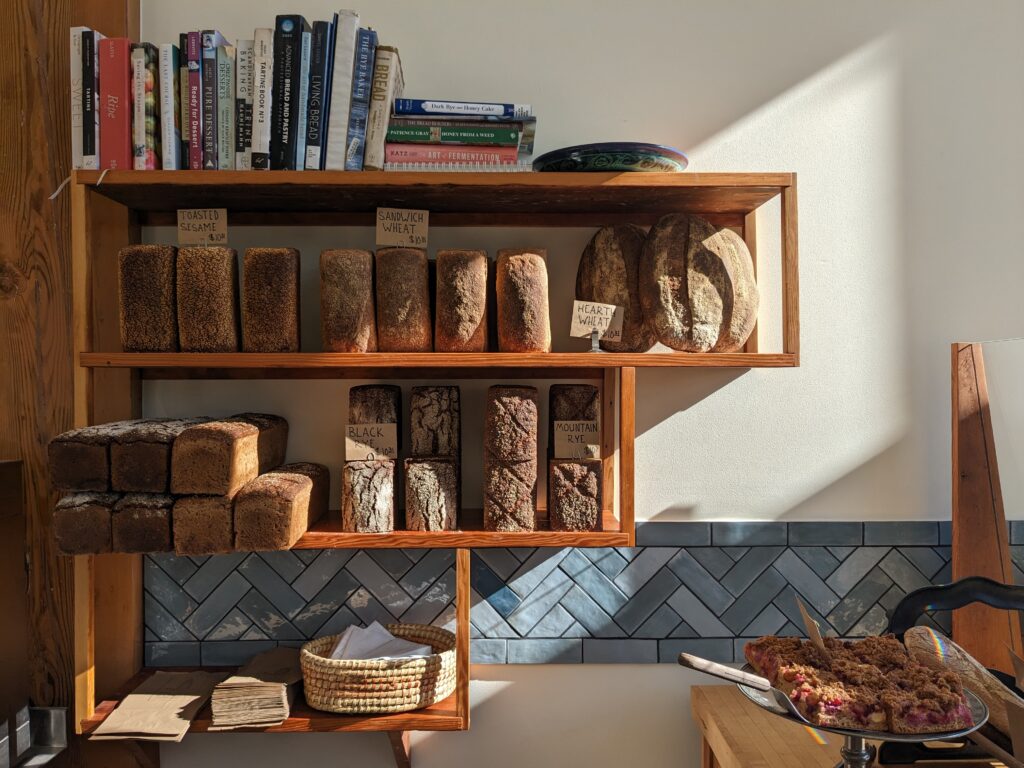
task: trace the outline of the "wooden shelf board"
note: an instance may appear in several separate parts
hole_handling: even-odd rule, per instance
[[[403,713],[376,715],[336,715],[316,710],[308,706],[302,696],[298,696],[292,707],[291,715],[283,724],[271,727],[245,729],[223,733],[290,733],[313,732],[375,732],[413,730],[424,731],[452,731],[465,730],[469,724],[458,713],[456,692],[441,702],[426,708]],[[92,716],[81,721],[82,733],[87,735],[92,733],[120,703],[121,697],[98,702]],[[189,728],[189,732],[208,732],[212,723],[210,708],[208,703],[202,708]],[[124,686],[125,693],[130,692],[157,670],[144,669]]]
[[[80,365],[93,368],[140,368],[146,378],[373,378],[410,377],[409,370],[415,378],[452,377],[458,372],[466,377],[597,378],[603,369],[626,367],[776,368],[799,365],[797,355],[781,353],[602,353],[576,352],[536,353],[337,353],[315,352],[285,353],[149,353],[81,352]],[[495,377],[494,369],[501,369]]]
[[[455,224],[465,215],[474,226],[510,225],[509,216],[541,215],[554,224],[575,226],[604,214],[659,214],[684,211],[711,214],[748,214],[795,183],[792,173],[515,173],[234,171],[108,171],[101,180],[100,171],[76,171],[75,181],[135,210],[145,212],[172,211],[178,208],[225,207],[230,212],[301,212],[305,215],[333,212],[353,214],[372,213],[379,206],[425,208]],[[558,214],[570,217],[563,222],[556,219]]]

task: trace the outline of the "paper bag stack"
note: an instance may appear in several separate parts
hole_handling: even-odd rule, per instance
[[[212,722],[209,730],[228,730],[237,728],[268,727],[282,724],[289,716],[302,674],[299,659],[299,650],[295,648],[278,647],[255,657],[236,674],[220,683],[214,688],[211,699]]]

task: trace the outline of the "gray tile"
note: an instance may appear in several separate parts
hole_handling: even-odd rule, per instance
[[[276,647],[277,643],[273,641],[235,641],[231,642],[203,642],[201,650],[202,666],[237,666],[248,662],[253,656]]]
[[[481,595],[503,616],[507,617],[518,607],[522,600],[519,596],[508,587],[504,581],[487,566],[483,559],[474,552],[471,557],[470,566],[471,585]]]
[[[854,637],[862,637],[878,635],[884,631],[888,623],[888,619],[884,611],[880,606],[876,604],[865,614],[849,632],[849,636]]]
[[[442,573],[455,562],[455,551],[450,549],[436,549],[431,551],[420,560],[404,575],[399,579],[399,583],[404,590],[415,599],[432,585]]]
[[[734,595],[739,596],[748,589],[769,566],[785,551],[785,547],[756,547],[750,549],[746,554],[739,558],[734,566],[721,580],[721,584]]]
[[[821,578],[826,578],[839,566],[839,561],[824,547],[792,547],[791,550],[802,560]]]
[[[596,548],[592,549],[586,548],[581,550],[598,568],[602,573],[610,579],[614,579],[626,566],[629,562],[614,548]]]
[[[339,610],[359,586],[358,581],[345,570],[339,570],[304,606],[300,612],[292,618],[292,623],[307,637],[315,637],[325,633],[324,623]],[[311,580],[309,588],[322,577],[318,576],[315,580]],[[318,558],[311,567],[315,567],[322,560]],[[322,572],[329,572],[330,568],[324,568]],[[325,551],[325,556],[330,551]]]
[[[590,637],[590,633],[584,627],[575,621],[562,635],[563,638],[586,638]]]
[[[738,596],[733,605],[722,614],[721,619],[724,624],[733,630],[732,634],[739,633],[787,585],[785,578],[773,568],[768,568],[742,595]],[[688,614],[680,613],[688,622],[693,624]]]
[[[532,638],[552,638],[559,637],[574,624],[575,620],[561,605],[556,604],[526,635]]]
[[[813,570],[789,549],[779,557],[774,564],[774,568],[805,598],[805,602],[809,602],[819,613],[826,614],[838,604],[839,598]]]
[[[951,611],[936,611],[930,615],[933,620],[945,635],[951,635],[952,631],[952,615]]]
[[[456,630],[456,606],[453,601],[445,607],[438,616],[433,619],[431,625],[448,630],[454,634]]]
[[[533,591],[514,612],[507,617],[508,624],[522,635],[528,633],[574,585],[571,579],[560,569],[555,568],[550,571],[548,577],[538,586]]]
[[[774,634],[787,623],[787,617],[779,611],[774,605],[770,604],[743,630],[743,634],[757,637]]]
[[[309,563],[301,575],[291,583],[292,588],[306,600],[310,600],[320,592],[337,574],[354,554],[355,550],[341,549],[325,550],[315,559]]]
[[[661,568],[676,554],[677,550],[673,548],[651,547],[643,549],[615,579],[614,583],[626,596],[632,596]]]
[[[320,628],[315,636],[320,637],[330,635],[336,635],[341,633],[348,627],[352,625],[362,625],[360,618],[345,606],[341,606]]]
[[[305,564],[307,565],[317,558],[325,550],[307,549],[292,550],[296,557]]]
[[[403,551],[413,563],[419,562],[430,550],[421,548],[408,548],[403,550]]]
[[[147,628],[144,628],[144,642],[159,642],[159,638],[157,635]]]
[[[566,574],[573,578],[579,573],[592,566],[590,559],[584,556],[580,549],[570,549],[562,560],[559,566]]]
[[[613,614],[626,605],[629,600],[609,578],[585,558],[581,558],[587,563],[587,567],[575,573],[569,574],[579,586],[607,612]]]
[[[681,585],[667,600],[667,604],[691,626],[699,635],[707,637],[715,637],[726,636],[734,634],[719,620],[717,616],[700,601],[685,585]]]
[[[861,545],[863,534],[862,524],[858,522],[791,522],[789,526],[789,537],[788,541],[790,546],[804,545],[809,546],[840,546]]]
[[[146,627],[156,635],[161,641],[192,641],[197,639],[196,635],[191,632],[150,595],[144,593],[144,618]]]
[[[251,588],[249,582],[237,572],[231,572],[210,594],[196,610],[185,620],[185,626],[195,635],[200,638],[205,637]]]
[[[680,550],[667,564],[667,568],[677,576],[679,580],[700,596],[705,604],[709,606],[716,614],[721,614],[733,601],[733,596],[686,550]]]
[[[802,628],[804,624],[797,605],[797,600],[800,599],[793,587],[787,584],[775,598],[772,603],[789,619],[790,623]],[[805,606],[811,618],[819,624],[822,634],[826,635],[835,636],[836,632],[831,627],[828,621],[810,605]],[[806,633],[800,631],[801,636]]]
[[[149,642],[144,644],[145,666],[154,667],[200,666],[201,662],[200,655],[200,644],[196,642]]]
[[[536,548],[510,548],[507,550],[522,562],[532,555],[536,550]]]
[[[238,639],[246,641],[255,640],[269,640],[270,638],[257,627],[253,625]]]
[[[302,573],[306,566],[292,551],[284,550],[285,551],[260,552],[259,556],[279,574],[286,582],[291,583]]]
[[[390,575],[393,579],[397,580],[409,570],[414,563],[402,549],[379,548],[381,549],[375,549],[367,550],[367,554]]]
[[[923,545],[938,545],[938,523],[929,521],[899,521],[895,522],[864,522],[864,544],[869,546],[873,545],[892,546]]]
[[[582,639],[555,639],[508,640],[507,644],[508,656],[508,664],[549,664],[582,663]]]
[[[246,553],[231,553],[205,558],[203,563],[183,585],[184,589],[194,598],[202,603],[217,587],[246,557]]]
[[[519,637],[519,633],[509,625],[503,617],[495,611],[493,607],[477,593],[471,590],[471,622],[478,627],[485,638],[512,638]]]
[[[840,635],[845,635],[893,585],[892,580],[879,568],[875,568],[868,573],[853,590],[846,594],[839,604],[827,617],[828,622],[833,626]]]
[[[939,572],[932,577],[932,582],[935,584],[947,584],[952,582],[952,563],[948,562]]]
[[[252,626],[252,622],[240,608],[235,606],[204,639],[208,641],[224,641],[241,639]]]
[[[750,546],[787,545],[787,524],[782,522],[743,522],[720,522],[712,524],[712,545],[717,546]]]
[[[469,630],[469,634],[471,639],[483,638],[483,634],[470,620]]]
[[[711,524],[704,522],[641,522],[636,524],[636,542],[638,546],[669,546],[673,547],[688,546],[711,546]]]
[[[526,597],[544,581],[553,570],[557,568],[562,559],[568,554],[569,550],[565,549],[558,550],[538,549],[522,563],[520,567],[508,581],[508,586],[521,597]]]
[[[198,606],[198,602],[182,589],[179,584],[147,556],[144,560],[143,570],[145,590],[179,620],[183,620]]]
[[[726,554],[721,548],[713,547],[694,547],[686,550],[694,559],[702,565],[711,575],[717,579],[722,577],[734,564],[734,560]]]
[[[285,617],[275,605],[270,603],[261,593],[254,589],[249,592],[239,601],[238,606],[260,630],[270,638],[276,640],[296,640],[305,639],[304,635]]]
[[[850,546],[829,546],[828,549],[836,558],[842,561],[844,560],[858,548]]]
[[[451,568],[399,618],[407,623],[430,624],[455,597],[455,569]]]
[[[393,623],[398,619],[368,591],[365,586],[360,586],[349,598],[345,605],[357,615],[362,623],[367,624],[377,621],[382,624]]]
[[[608,613],[603,610],[600,606],[578,587],[574,585],[560,600],[561,605],[582,625],[586,628],[593,637],[621,637],[625,634]]]
[[[803,637],[805,633],[804,631],[796,626],[790,621],[785,624],[776,634],[787,637]],[[820,626],[826,626],[824,623]]]
[[[720,547],[721,550],[735,561],[737,561],[742,557],[747,554],[750,548],[748,547]]]
[[[906,593],[926,586],[930,586],[931,582],[927,579],[901,554],[896,550],[891,550],[887,556],[881,561],[880,566]]]
[[[619,663],[656,663],[658,659],[658,644],[656,640],[629,639],[622,640],[610,639],[583,639],[583,662],[588,663],[608,664]]]
[[[671,631],[668,636],[670,638],[695,638],[699,637],[698,633],[685,621],[683,621]]]
[[[951,560],[951,546],[940,546],[932,548],[935,553],[942,559],[944,563]]]
[[[484,549],[474,550],[473,554],[479,556],[501,579],[506,580],[511,576],[520,565],[520,561],[511,554],[508,549],[502,548],[482,548]]]
[[[943,546],[951,546],[952,542],[952,526],[951,521],[939,521],[938,526],[939,544]]]
[[[759,636],[755,637],[751,637],[735,638],[733,642],[733,662],[741,664],[746,663],[744,652],[745,646],[750,642],[757,640]]]
[[[877,602],[888,612],[889,616],[895,608],[906,594],[904,591],[897,586],[893,585]]]
[[[1009,521],[1010,532],[1009,533],[1009,543],[1012,545],[1017,545],[1024,544],[1024,521],[1015,521]]]
[[[733,663],[733,638],[731,637],[716,639],[670,639],[658,641],[659,649],[659,663],[677,663],[680,652],[687,652],[709,660],[721,663]]]
[[[666,604],[660,606],[636,631],[632,633],[632,637],[639,638],[649,638],[658,639],[665,638],[681,623],[681,617]]]
[[[631,548],[625,547],[615,547],[616,552],[628,562],[630,562],[639,554],[643,551],[643,548],[635,547]]]
[[[614,615],[614,620],[628,634],[632,634],[680,586],[682,582],[669,570],[661,569]]]
[[[238,572],[273,605],[286,618],[291,619],[298,615],[305,606],[306,602],[287,582],[258,555],[252,554],[238,567]]]
[[[374,561],[363,551],[353,557],[346,566],[347,570],[360,581],[363,586],[387,608],[392,615],[397,616],[409,609],[414,600]]]
[[[826,580],[829,587],[841,597],[847,593],[873,568],[878,564],[890,549],[883,547],[860,547],[848,556]]]
[[[945,561],[929,547],[904,547],[897,550],[906,558],[927,578],[931,578],[945,565]]]
[[[470,647],[471,663],[478,664],[505,664],[507,660],[507,649],[505,640],[491,639],[478,639],[471,642]]]
[[[170,553],[158,553],[145,556],[145,560],[152,562],[159,567],[178,584],[182,584],[190,578],[198,568],[188,557],[179,557]]]

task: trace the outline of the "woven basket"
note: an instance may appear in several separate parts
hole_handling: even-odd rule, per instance
[[[308,641],[301,649],[301,660],[306,700],[310,707],[327,712],[348,714],[405,712],[429,706],[450,696],[456,685],[456,664],[455,637],[451,632],[434,626],[411,624],[390,624],[386,628],[397,637],[431,646],[435,653],[427,657],[387,660],[334,660],[326,657],[338,642],[338,634]]]

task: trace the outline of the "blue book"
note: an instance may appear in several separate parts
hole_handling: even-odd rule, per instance
[[[310,54],[308,85],[308,101],[306,121],[306,147],[304,157],[304,166],[306,170],[320,170],[322,158],[321,148],[324,142],[324,102],[329,60],[328,47],[330,40],[330,22],[318,21],[313,24],[312,43]]]
[[[301,44],[300,75],[298,100],[296,104],[298,112],[298,121],[296,135],[296,170],[305,170],[309,89],[310,82],[309,77],[310,69],[312,36],[311,31],[304,31],[301,36]]]
[[[468,116],[487,116],[514,119],[532,117],[531,105],[522,104],[410,99],[395,99],[394,108],[394,115],[412,115],[453,117]]]
[[[357,36],[352,82],[351,101],[346,146],[345,170],[362,171],[372,81],[373,67],[378,38],[376,31],[360,27]]]

